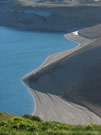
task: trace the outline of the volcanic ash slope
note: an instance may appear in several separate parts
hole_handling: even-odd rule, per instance
[[[36,105],[34,114],[40,116],[43,120],[47,120],[58,121],[71,124],[84,124],[90,122],[96,123],[97,124],[101,124],[101,118],[100,120],[101,110],[101,57],[101,39],[93,40],[91,40],[84,38],[77,34],[71,34],[65,35],[70,39],[74,40],[81,43],[81,46],[78,47],[69,51],[58,53],[50,57],[49,58],[40,68],[31,73],[27,75],[23,78],[24,82],[32,93],[32,94],[35,98],[35,101]]]

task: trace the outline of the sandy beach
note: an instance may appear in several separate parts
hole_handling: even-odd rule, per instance
[[[101,66],[100,60],[101,56],[100,57],[101,51],[101,44],[100,46],[101,40],[99,39],[90,39],[80,36],[78,31],[65,35],[65,38],[67,38],[74,41],[79,43],[79,45],[75,48],[49,56],[43,64],[37,69],[31,73],[30,73],[25,76],[24,76],[23,80],[25,84],[31,92],[35,99],[35,111],[32,113],[40,117],[44,120],[58,121],[60,122],[72,124],[85,124],[89,122],[92,122],[97,124],[101,124],[101,120],[100,115],[101,109],[100,92],[99,88],[101,88],[100,80],[101,78],[100,74],[101,74],[99,71]]]

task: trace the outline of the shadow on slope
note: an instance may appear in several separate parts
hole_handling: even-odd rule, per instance
[[[32,74],[29,76],[24,78],[25,84],[26,82],[28,86],[35,91],[40,91],[38,92],[50,94],[58,96],[67,101],[73,102],[77,104],[79,104],[87,108],[91,111],[100,116],[101,116],[101,40],[98,40],[84,47],[70,55],[44,68],[37,72]]]

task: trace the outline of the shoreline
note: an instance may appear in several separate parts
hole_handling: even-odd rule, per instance
[[[39,67],[31,72],[27,73],[22,79],[22,80],[27,77],[31,75],[29,74],[32,74],[39,71],[40,69],[45,67],[46,66],[55,62],[65,57],[66,56],[67,56],[71,54],[76,51],[82,47],[91,43],[95,41],[97,39],[89,39],[85,37],[79,35],[79,32],[80,31],[75,31],[70,33],[64,34],[64,38],[65,38],[73,42],[76,42],[78,45],[76,47],[68,49],[68,50],[58,52],[54,54],[49,55],[43,62]],[[50,62],[47,61],[50,61],[51,58],[57,56],[59,55],[63,55],[59,57],[61,58],[59,58],[54,61]],[[74,32],[78,32],[78,35],[76,35],[74,35]],[[79,38],[77,39],[76,40],[76,36]],[[83,42],[86,41],[85,43]]]
[[[43,99],[40,98],[40,97],[45,98],[45,95],[46,97],[47,98],[46,94],[47,96],[48,94],[49,100],[48,98],[47,102],[51,99],[53,98],[54,99],[53,95],[46,93],[38,91],[38,89],[32,89],[30,85],[31,77],[33,82],[34,81],[37,81],[37,76],[40,76],[41,72],[43,73],[45,69],[46,70],[52,65],[54,65],[54,63],[58,63],[58,62],[63,60],[65,57],[69,57],[69,55],[71,55],[75,53],[77,51],[89,44],[95,41],[97,39],[88,39],[79,35],[79,34],[80,33],[76,31],[78,34],[76,35],[75,36],[75,32],[73,32],[69,34],[65,34],[64,37],[75,42],[79,43],[76,47],[62,52],[59,52],[50,56],[45,60],[43,64],[41,64],[39,68],[35,70],[23,77],[24,84],[26,85],[28,89],[32,94],[33,98],[34,96],[35,102],[35,108],[33,113],[32,114],[38,115],[40,117],[44,120],[51,120],[59,121],[61,122],[68,123],[68,122],[67,122],[63,120],[59,120],[58,118],[54,119],[50,116],[46,116],[47,118],[44,117],[46,117],[45,115],[43,118],[43,114],[42,107],[40,110],[40,104],[44,104],[45,103]],[[90,115],[89,115],[90,117],[91,113],[94,118],[95,119],[95,117],[100,121],[100,119],[97,115],[90,111],[86,108],[82,106],[81,105],[80,108],[84,108],[82,109],[86,110],[87,114],[85,112],[84,115],[86,115],[90,113]],[[69,123],[69,124],[85,124],[87,120],[83,120],[83,122],[74,122],[73,120],[69,120]],[[73,103],[71,103],[75,105],[72,106],[71,104],[71,107],[76,106],[78,107],[74,108],[76,111],[79,111],[77,110],[76,110],[79,106],[77,104]],[[66,102],[64,103],[63,104],[69,103],[68,102],[64,100],[61,102]],[[34,79],[35,80],[33,80],[32,76],[33,77],[36,76]],[[56,103],[58,100],[62,100],[61,99],[57,99]],[[59,98],[57,95],[55,98]],[[42,99],[43,101],[43,103],[41,103]],[[40,111],[42,111],[42,115],[41,113]],[[54,103],[56,102],[54,101],[53,101]],[[49,119],[48,119],[48,117],[50,117]],[[93,120],[93,121],[97,121],[95,120]],[[99,122],[100,125],[101,122]],[[70,106],[71,102],[69,105]],[[87,118],[88,120],[88,115]],[[39,100],[41,99],[41,101]],[[49,111],[48,114],[49,115]],[[35,86],[36,88],[36,85]],[[89,123],[89,120],[88,121]]]
[[[30,89],[31,88],[27,86],[29,85],[25,85],[27,84],[23,81],[24,77],[28,76],[30,73],[29,73],[23,77],[22,80],[23,85],[26,87],[31,94],[33,98],[34,104],[35,105],[33,110],[34,110],[32,113],[32,115],[34,115],[36,111],[36,103],[35,98],[32,93]],[[47,57],[43,63],[36,69],[33,71],[31,73],[36,71],[43,66],[44,66],[44,65],[48,60],[48,59],[54,55],[57,55],[59,53],[63,53],[64,52],[63,50],[63,52],[58,52]],[[79,47],[81,45],[79,44],[81,43],[77,42],[78,45],[76,47],[66,50],[65,51],[71,51],[71,50]],[[65,36],[68,34],[64,34],[64,38],[68,39],[69,40],[74,41],[70,39]],[[75,40],[74,42],[76,42]],[[72,33],[73,33],[73,32],[72,31]]]

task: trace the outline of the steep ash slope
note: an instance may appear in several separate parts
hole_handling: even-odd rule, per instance
[[[66,57],[62,58],[61,59],[62,55],[59,60],[52,63],[39,69],[24,77],[24,79],[23,79],[25,83],[31,91],[36,101],[36,107],[35,114],[46,120],[54,120],[68,123],[73,124],[83,124],[89,122],[93,122],[99,124],[101,124],[101,118],[100,120],[101,114],[101,65],[101,39],[97,39],[97,40],[89,44],[76,49],[75,51],[68,55],[68,51]]]

